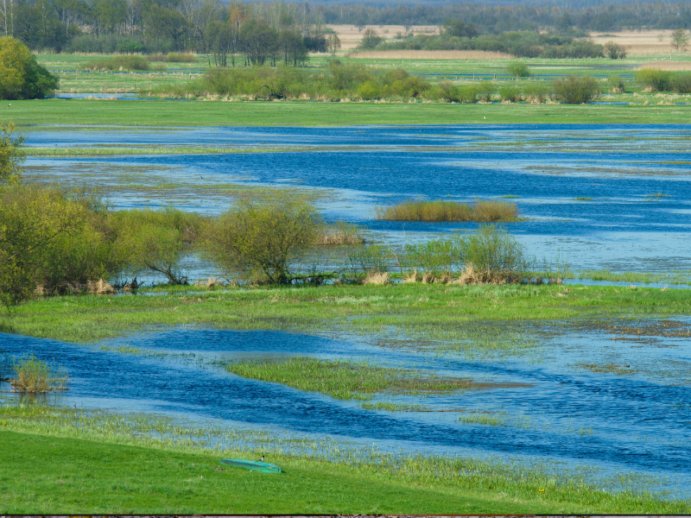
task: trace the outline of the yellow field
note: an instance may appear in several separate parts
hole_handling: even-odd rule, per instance
[[[651,62],[648,62],[641,65],[639,69],[655,69],[669,71],[687,71],[691,70],[691,62],[661,61],[655,61]]]
[[[405,26],[395,25],[368,25],[363,28],[361,33],[355,25],[327,25],[336,32],[341,42],[341,50],[351,50],[357,47],[361,40],[363,34],[366,29],[373,29],[379,36],[389,40],[394,38],[397,33],[406,34]],[[410,31],[415,34],[423,33],[424,34],[439,34],[439,26],[430,25],[428,26],[411,26]]]
[[[499,59],[512,59],[511,55],[505,53],[484,51],[469,50],[465,51],[457,50],[443,51],[405,50],[396,50],[392,51],[366,51],[350,54],[349,57],[354,58],[394,59],[447,59],[451,60],[468,59],[488,60]]]
[[[671,54],[675,52],[671,44],[671,30],[652,30],[648,31],[626,31],[607,33],[591,33],[590,35],[594,43],[603,44],[612,41],[627,48],[627,52],[631,56],[660,55]]]

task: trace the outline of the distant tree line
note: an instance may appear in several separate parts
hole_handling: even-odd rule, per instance
[[[321,13],[305,5],[277,3],[265,4],[243,4],[234,1],[227,5],[218,0],[0,0],[0,30],[3,36],[12,36],[22,41],[33,50],[44,50],[92,53],[127,53],[189,51],[214,55],[219,65],[227,65],[229,56],[245,54],[247,63],[259,64],[280,59],[294,64],[304,61],[309,52],[328,52],[341,48],[337,36],[324,25]],[[229,64],[236,64],[232,56]]]
[[[256,53],[254,49],[268,47],[277,55],[282,51],[284,61],[298,62],[302,52],[325,52],[338,48],[339,42],[325,24],[353,24],[363,29],[365,25],[442,25],[448,20],[463,20],[460,37],[474,38],[474,34],[463,33],[468,27],[482,34],[497,34],[509,31],[613,31],[621,29],[691,29],[691,6],[688,2],[672,3],[627,3],[581,7],[589,2],[577,1],[566,7],[550,5],[527,5],[491,6],[472,3],[456,3],[449,5],[398,5],[394,6],[289,4],[281,2],[243,4],[234,0],[229,5],[217,0],[0,0],[0,31],[3,36],[14,36],[32,49],[75,52],[120,53],[187,51],[215,54],[220,61],[241,51],[250,62],[272,59]]]

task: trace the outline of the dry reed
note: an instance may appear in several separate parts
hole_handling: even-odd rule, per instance
[[[364,280],[363,284],[383,285],[389,283],[389,276],[388,272],[377,272],[371,271],[373,272],[368,272],[366,277]]]
[[[429,221],[433,222],[452,221],[469,222],[489,222],[510,221],[518,219],[519,215],[518,207],[515,203],[500,201],[477,201],[472,204],[464,204],[456,202],[439,200],[432,201],[410,200],[391,207],[375,207],[376,219],[381,220],[404,221]]]
[[[365,51],[352,53],[349,57],[353,58],[386,59],[448,59],[452,60],[469,59],[477,59],[481,60],[492,59],[510,59],[514,56],[505,53],[475,50],[451,50],[443,51],[407,50],[391,50],[389,51]]]

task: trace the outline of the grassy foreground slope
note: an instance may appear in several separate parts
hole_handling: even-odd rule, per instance
[[[561,489],[538,487],[518,481],[508,484],[497,479],[498,487],[484,484],[472,488],[457,478],[422,477],[391,473],[374,465],[352,466],[288,457],[272,460],[279,463],[286,472],[280,475],[264,474],[220,466],[218,453],[137,444],[137,438],[126,444],[109,439],[94,440],[27,432],[6,431],[7,423],[0,422],[0,514],[27,514],[170,513],[181,514],[218,513],[421,514],[536,513],[540,514],[681,512],[688,507],[682,502],[664,502],[650,497],[609,493],[579,486]]]
[[[631,124],[688,123],[691,118],[691,106],[642,106],[574,105],[460,104],[358,103],[256,102],[211,102],[63,100],[14,101],[11,106],[0,106],[0,121],[12,122],[21,127],[42,124],[152,126],[303,126],[450,124],[545,124],[554,123]]]

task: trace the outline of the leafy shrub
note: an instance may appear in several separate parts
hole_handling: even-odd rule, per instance
[[[653,69],[643,69],[636,72],[636,79],[645,87],[653,91],[671,91],[672,89],[673,76],[672,72]]]
[[[145,46],[140,42],[133,39],[127,38],[117,42],[116,47],[116,51],[122,53],[131,54],[144,52]]]
[[[691,74],[676,74],[672,81],[672,86],[674,90],[679,93],[686,94],[691,93]]]
[[[519,61],[515,61],[508,64],[506,69],[507,73],[513,77],[519,78],[528,77],[530,76],[530,71],[528,66],[524,63]]]
[[[392,249],[386,245],[374,244],[358,247],[349,255],[349,260],[354,270],[366,273],[370,273],[387,272],[394,257]]]
[[[543,82],[530,82],[523,86],[523,96],[528,100],[532,102],[542,103],[550,94],[552,89],[551,85]]]
[[[139,56],[115,56],[117,57],[99,59],[90,61],[84,64],[83,68],[87,70],[107,70],[111,71],[116,70],[144,71],[149,70],[149,62],[145,59]]]
[[[383,40],[373,29],[366,29],[364,33],[363,32],[363,37],[359,45],[360,49],[368,50],[376,48]]]
[[[210,226],[204,246],[207,256],[228,273],[237,275],[246,280],[260,281],[272,284],[287,284],[291,282],[291,263],[302,257],[307,250],[312,247],[319,237],[322,221],[315,207],[310,203],[285,197],[276,197],[270,201],[261,203],[250,199],[241,199],[213,225]]]
[[[625,93],[625,82],[621,76],[610,76],[608,80],[613,93]]]
[[[621,45],[615,43],[611,41],[604,44],[604,55],[614,60],[619,59],[625,59],[627,55],[626,48]]]
[[[519,102],[521,99],[521,90],[516,86],[512,86],[508,85],[500,88],[499,94],[500,94],[502,101]]]
[[[378,86],[375,81],[370,80],[363,83],[358,87],[357,92],[358,97],[364,100],[372,100],[380,98],[380,91]]]
[[[472,264],[474,268],[494,276],[503,276],[515,279],[528,268],[528,262],[523,246],[503,228],[492,225],[483,225],[475,233],[458,238],[458,245],[463,261],[467,264]]]
[[[8,183],[12,184],[18,182],[21,171],[21,164],[24,159],[24,155],[21,149],[23,138],[16,135],[13,123],[8,124],[4,123],[0,127],[0,188],[4,184]]]
[[[44,393],[56,390],[67,390],[67,385],[68,375],[61,369],[37,359],[32,355],[26,358],[22,358],[13,365],[13,370],[16,378],[10,380],[13,389],[20,392],[35,393]]]
[[[554,81],[554,89],[557,95],[565,104],[581,104],[590,102],[596,98],[599,94],[599,89],[596,79],[588,76],[581,77],[573,76],[569,76],[565,78]]]
[[[38,63],[28,47],[15,38],[3,36],[0,40],[0,99],[11,100],[31,99],[44,98],[58,88],[59,79]]]

